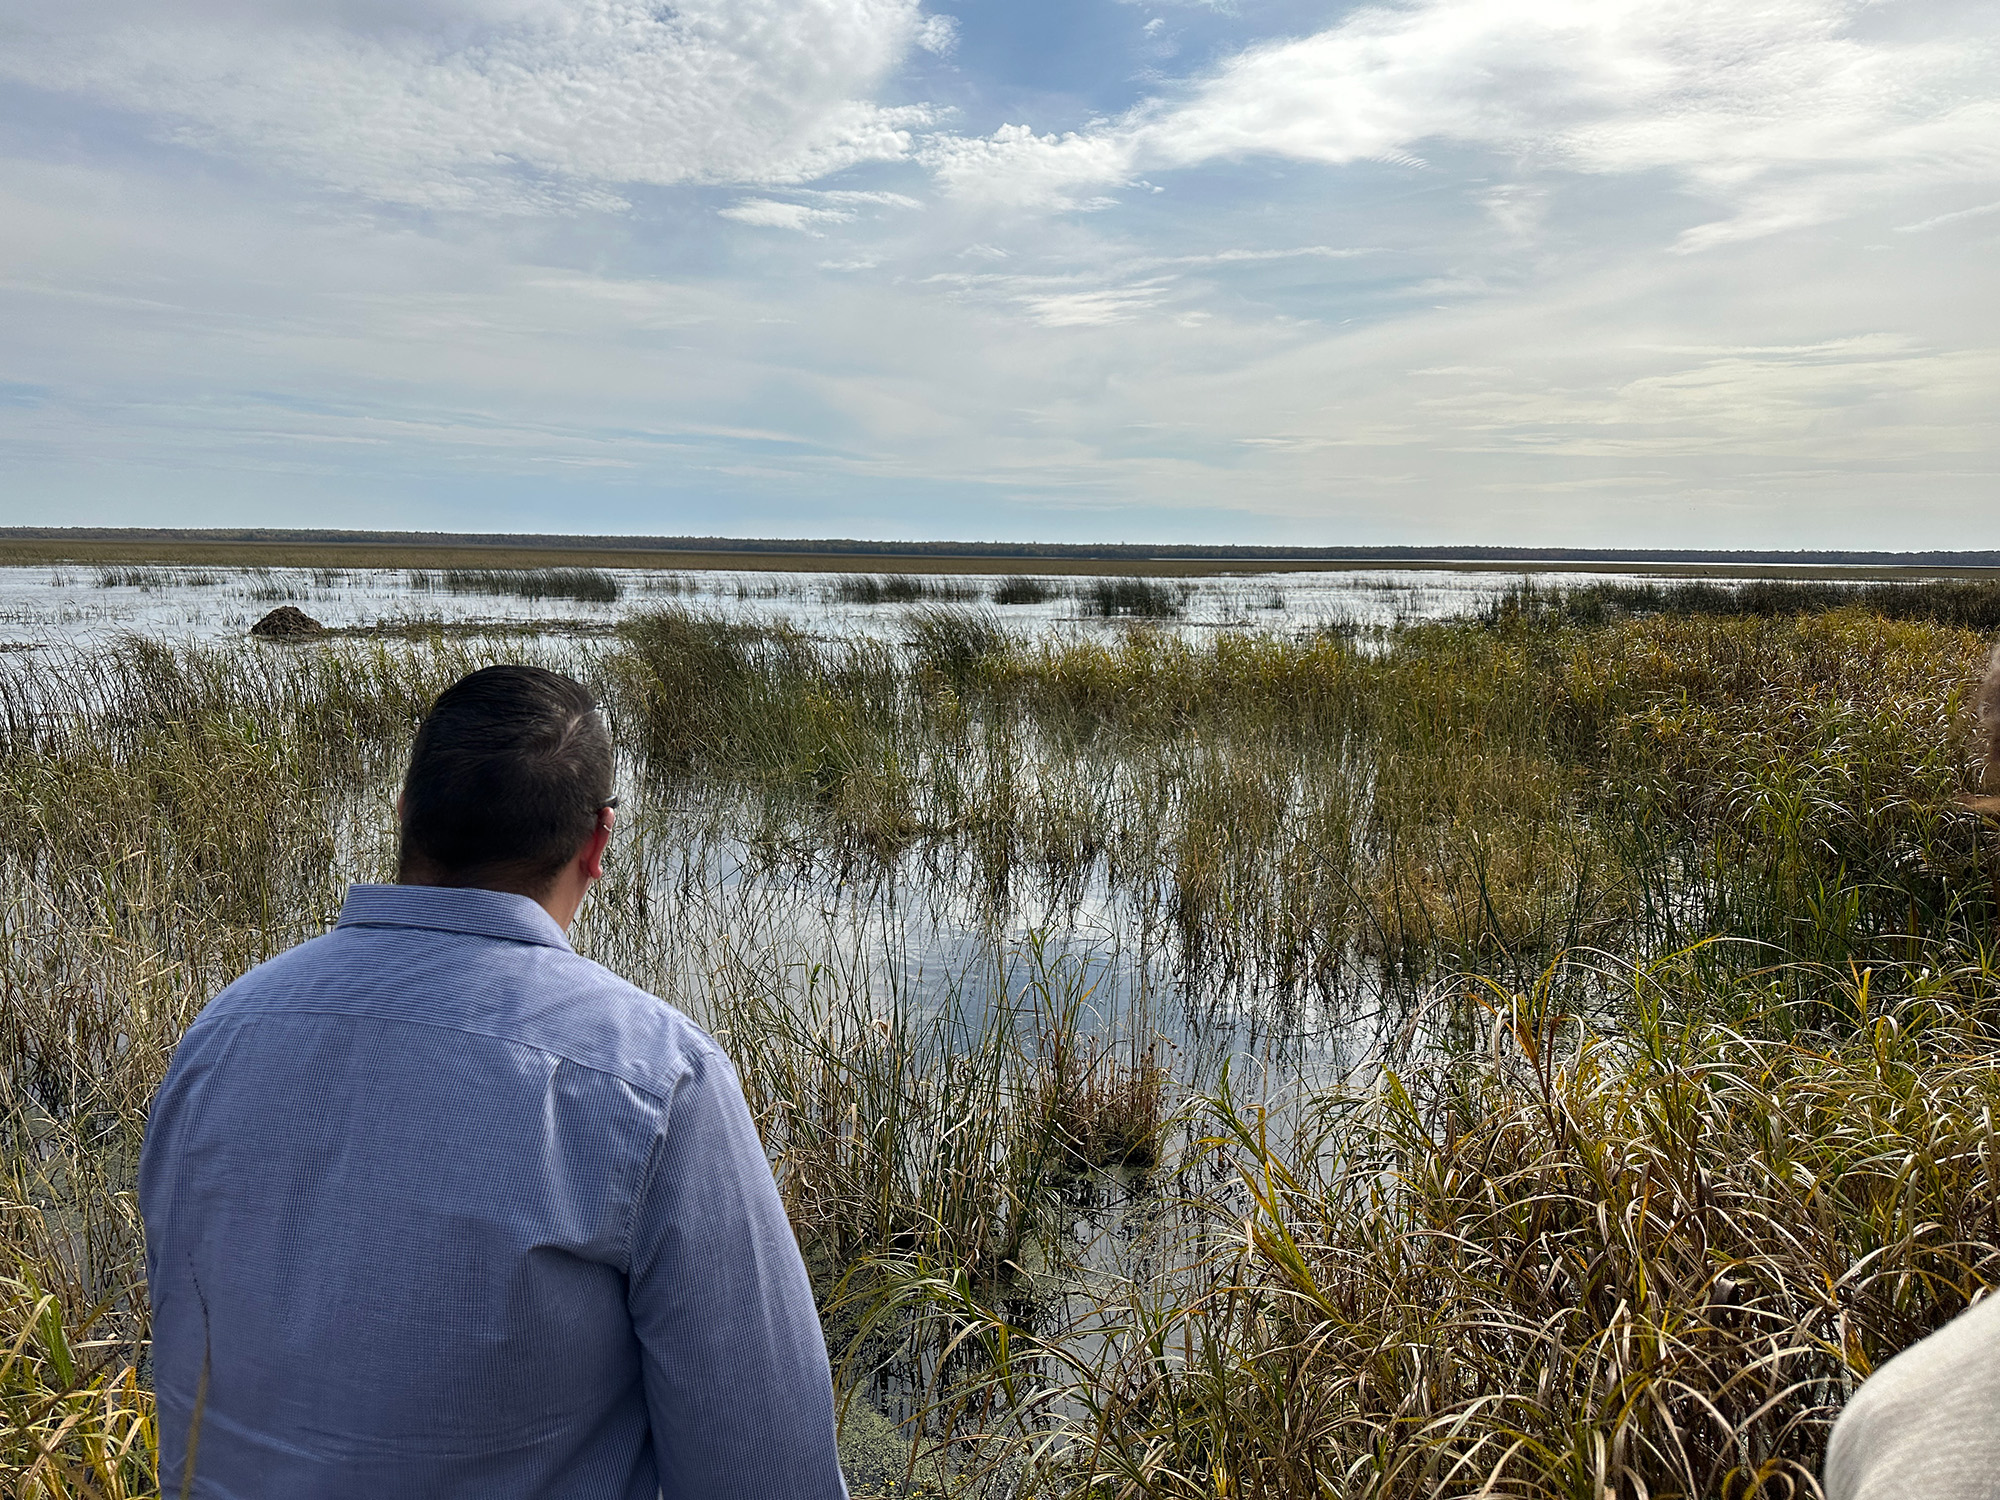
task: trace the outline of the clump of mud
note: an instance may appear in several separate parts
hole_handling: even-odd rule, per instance
[[[254,637],[281,639],[296,639],[323,634],[326,627],[294,606],[284,605],[272,610],[250,628],[249,634]]]

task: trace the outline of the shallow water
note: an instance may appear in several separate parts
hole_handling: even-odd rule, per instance
[[[1112,881],[1103,862],[1058,880],[1024,864],[1000,893],[978,891],[926,867],[919,852],[866,869],[824,859],[786,870],[758,857],[724,804],[701,812],[652,804],[642,792],[634,808],[633,844],[613,854],[609,887],[578,923],[578,947],[701,1016],[703,978],[749,962],[773,989],[803,992],[811,981],[829,995],[852,996],[861,1014],[950,1007],[975,1014],[993,1004],[1017,1004],[1039,972],[1061,967],[1087,996],[1082,1023],[1087,1035],[1159,1041],[1174,1076],[1195,1088],[1213,1087],[1224,1067],[1253,1072],[1274,1088],[1343,1074],[1373,1052],[1382,1007],[1362,968],[1342,987],[1284,987],[1270,969],[1253,965],[1226,976],[1192,960],[1158,893]],[[643,903],[633,901],[633,884],[642,879],[649,893]],[[635,925],[629,914],[642,904],[648,918]]]
[[[172,640],[214,640],[242,635],[271,608],[292,603],[332,629],[420,619],[507,626],[574,624],[602,628],[638,611],[669,603],[750,622],[786,621],[822,635],[895,635],[911,605],[857,603],[837,597],[838,574],[722,571],[673,573],[636,569],[602,569],[619,583],[622,596],[614,603],[462,592],[424,586],[406,569],[363,569],[36,566],[0,568],[0,645],[86,643],[130,631]],[[1621,578],[1611,574],[1414,570],[1305,572],[1195,578],[1179,619],[1153,622],[1189,633],[1223,628],[1288,629],[1346,625],[1365,629],[1469,613],[1525,582],[1560,582],[1567,587]],[[1089,577],[1050,577],[1060,597],[1035,605],[990,606],[994,576],[928,576],[974,595],[964,603],[994,608],[1004,622],[1029,630],[1106,630],[1125,622],[1085,616],[1072,591],[1090,585]]]
[[[768,968],[800,974],[813,969],[883,1005],[989,1002],[1019,993],[1022,956],[1034,944],[1085,972],[1099,1031],[1155,1034],[1175,1052],[1174,1073],[1199,1087],[1213,1084],[1225,1064],[1297,1078],[1341,1071],[1369,1052],[1382,1006],[1361,965],[1338,989],[1286,986],[1255,953],[1226,974],[1188,952],[1188,934],[1166,911],[1165,892],[1114,883],[1103,859],[1058,876],[1023,863],[1009,870],[998,893],[981,888],[952,850],[914,847],[892,862],[857,865],[817,848],[788,863],[754,847],[757,811],[719,788],[665,805],[636,767],[622,780],[627,799],[622,878],[646,886],[647,920],[614,922],[602,896],[579,928],[579,945],[696,1009],[700,979],[731,953],[753,949]],[[747,622],[786,622],[820,636],[898,638],[916,604],[866,604],[843,598],[839,573],[607,571],[621,589],[615,603],[451,590],[410,569],[0,567],[0,647],[90,649],[128,632],[183,643],[238,640],[269,609],[291,603],[335,630],[421,619],[582,635],[599,633],[631,614],[667,604]],[[1146,624],[1195,636],[1221,628],[1288,631],[1335,627],[1369,629],[1467,614],[1525,583],[1588,584],[1620,575],[1411,569],[1273,573],[1188,579],[1182,615]],[[1091,578],[1046,577],[1059,596],[1036,606],[992,606],[993,575],[925,575],[925,584],[957,590],[1023,633],[1094,634],[1126,629],[1131,622],[1085,616],[1075,595]],[[387,818],[370,821],[375,854],[349,849],[356,867],[381,856]]]

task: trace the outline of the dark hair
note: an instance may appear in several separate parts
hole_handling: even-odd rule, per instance
[[[418,730],[404,784],[398,879],[406,883],[458,886],[481,885],[541,897],[593,832],[599,809],[611,804],[613,759],[610,737],[591,692],[565,675],[529,666],[499,665],[472,672],[441,694]]]

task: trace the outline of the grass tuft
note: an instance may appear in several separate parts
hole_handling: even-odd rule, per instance
[[[576,567],[549,567],[513,570],[477,569],[447,569],[434,572],[413,571],[408,574],[409,587],[421,591],[442,591],[457,594],[509,595],[525,599],[564,598],[582,602],[615,603],[622,595],[622,586],[613,575],[599,568]]]
[[[212,587],[222,583],[222,575],[209,570],[135,565],[101,566],[94,570],[95,586],[101,588],[133,588],[148,592],[180,587]]]
[[[906,604],[929,602],[964,602],[980,597],[976,584],[957,578],[898,573],[886,575],[843,575],[833,580],[829,591],[832,598],[843,603],[867,605]]]
[[[1126,616],[1162,618],[1176,617],[1182,613],[1191,592],[1189,585],[1156,579],[1134,578],[1094,578],[1078,593],[1085,613],[1107,618]]]
[[[1068,591],[1053,580],[1034,576],[1013,576],[1002,579],[994,585],[991,596],[992,603],[1002,606],[1016,606],[1041,604],[1063,596]]]

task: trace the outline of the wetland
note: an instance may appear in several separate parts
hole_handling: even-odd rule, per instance
[[[1975,582],[1715,582],[1423,572],[1183,578],[124,566],[0,568],[0,947],[2,1471],[23,1495],[152,1495],[141,1237],[130,1182],[148,1102],[182,1029],[223,983],[330,922],[348,880],[387,878],[401,758],[430,698],[476,665],[529,660],[591,680],[612,714],[628,818],[573,938],[578,948],[689,1011],[736,1059],[819,1290],[852,1429],[895,1454],[880,1483],[976,1494],[1072,1496],[1811,1495],[1830,1419],[1865,1373],[2000,1281],[1995,993],[2000,990],[2000,840],[1960,799],[1993,776],[1970,711],[2000,619],[2000,586]],[[331,629],[293,642],[245,638],[263,612],[289,603]]]

